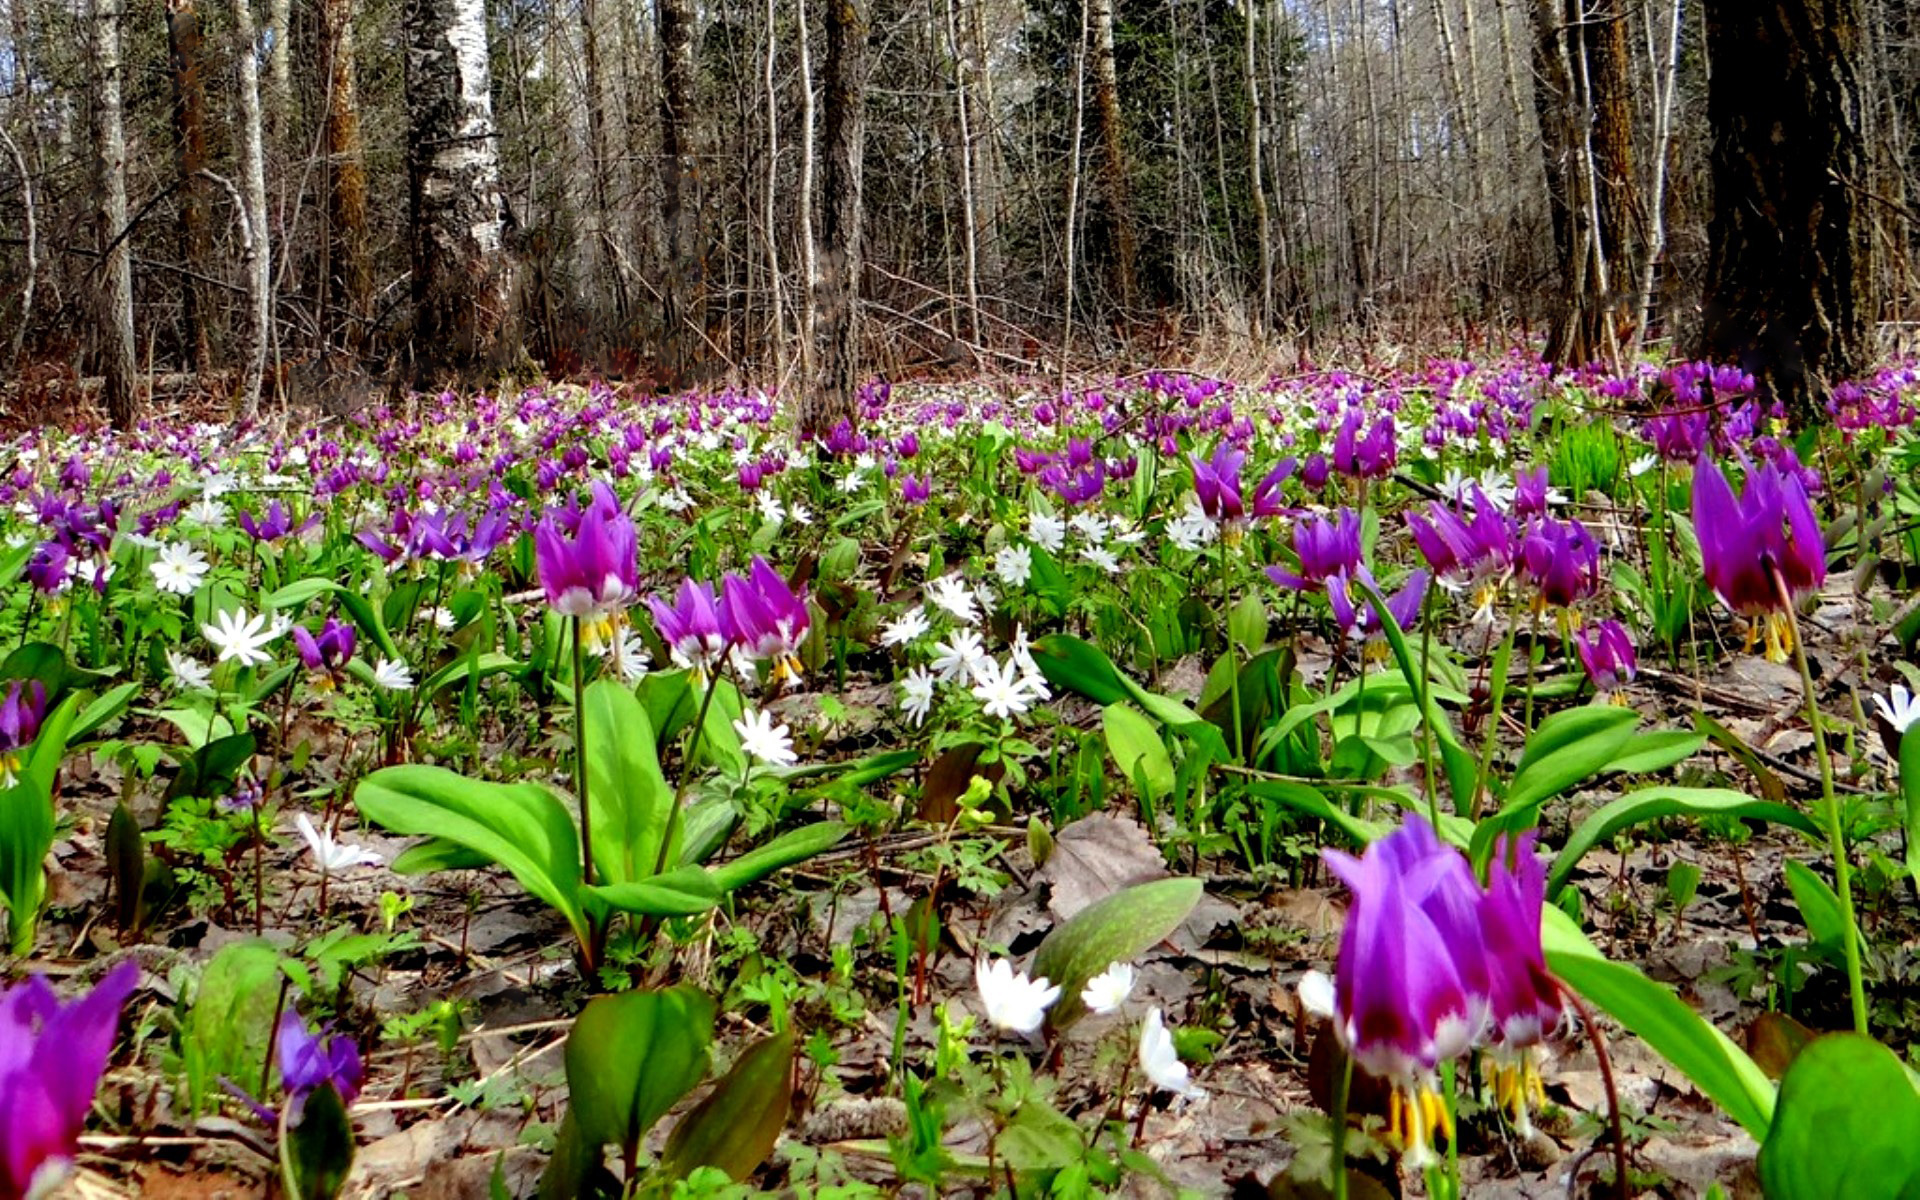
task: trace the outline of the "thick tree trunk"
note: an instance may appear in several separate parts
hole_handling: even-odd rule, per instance
[[[826,0],[825,163],[823,186],[819,293],[816,302],[819,344],[818,379],[802,397],[801,428],[803,435],[822,436],[841,420],[854,421],[859,373],[859,293],[861,285],[863,216],[862,177],[865,137],[865,92],[868,69],[868,12],[864,0]]]
[[[111,421],[121,429],[131,428],[137,418],[135,341],[134,337],[131,250],[127,238],[126,147],[122,101],[123,69],[121,42],[124,11],[121,0],[93,0],[88,13],[92,27],[92,137],[98,205],[95,216],[97,247],[103,256],[96,298],[98,347],[105,387],[105,401]]]
[[[1132,314],[1137,302],[1137,255],[1138,239],[1131,210],[1127,157],[1124,142],[1124,125],[1120,106],[1115,36],[1114,0],[1091,0],[1090,15],[1094,104],[1101,148],[1101,191],[1100,220],[1092,224],[1099,230],[1114,295],[1124,316]]]
[[[695,14],[691,0],[656,0],[661,56],[661,149],[663,168],[661,211],[667,261],[661,364],[663,380],[676,388],[697,379],[705,354],[704,258],[697,240],[700,179],[696,149],[695,74],[693,42]]]
[[[340,333],[349,352],[360,352],[371,307],[373,276],[368,247],[367,183],[361,141],[353,32],[354,0],[319,0],[320,59],[326,88],[324,135],[330,182],[328,190],[329,264],[322,328]]]
[[[1861,0],[1706,0],[1706,47],[1712,69],[1708,100],[1714,204],[1709,230],[1709,262],[1696,355],[1733,362],[1754,375],[1763,398],[1782,402],[1797,424],[1813,421],[1831,385],[1864,370],[1871,354],[1872,304],[1869,227],[1861,193],[1866,162],[1856,65],[1861,45]]]
[[[801,389],[811,387],[815,378],[816,295],[819,285],[818,250],[814,216],[816,146],[813,77],[810,48],[811,41],[806,0],[795,0],[797,66],[800,97],[799,121],[801,142],[798,186],[795,201],[798,218],[801,279],[796,298]]]
[[[205,374],[213,367],[212,341],[209,326],[214,309],[206,280],[210,278],[211,240],[206,192],[207,146],[205,122],[205,73],[202,58],[203,38],[200,21],[192,0],[170,0],[167,22],[176,145],[178,242],[181,261],[191,273],[182,280],[183,322],[193,370]]]
[[[464,376],[509,363],[520,353],[512,308],[512,271],[505,243],[504,208],[492,107],[484,0],[407,0],[404,12],[407,48],[412,289],[415,312],[411,346],[417,384],[450,374]]]
[[[238,398],[241,416],[251,418],[258,410],[271,335],[271,258],[265,183],[265,155],[257,57],[257,34],[251,0],[232,0],[239,111],[236,135],[239,146],[240,186],[234,196],[239,210],[249,303],[248,341]]]

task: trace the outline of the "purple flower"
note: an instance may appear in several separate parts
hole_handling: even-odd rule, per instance
[[[140,980],[139,966],[127,961],[104,977],[87,996],[64,1006],[44,978],[35,976],[0,995],[0,1131],[0,1196],[17,1197],[40,1193],[69,1167],[94,1096],[112,1050],[122,1008]]]
[[[1297,460],[1288,456],[1274,466],[1255,486],[1250,513],[1254,518],[1268,518],[1283,515],[1290,511],[1285,502],[1279,486],[1295,471]]]
[[[1750,617],[1780,615],[1787,604],[1822,586],[1826,573],[1824,540],[1808,496],[1797,477],[1782,474],[1771,462],[1751,468],[1743,491],[1737,498],[1717,465],[1703,458],[1696,468],[1693,489],[1693,516],[1707,581],[1728,607]],[[1791,647],[1783,621],[1767,621],[1767,655],[1783,662]]]
[[[808,631],[809,617],[804,596],[795,594],[785,581],[762,557],[756,555],[746,578],[732,572],[723,577],[719,624],[726,641],[754,659],[774,663],[772,678],[798,681],[800,670],[797,652]]]
[[[1532,1051],[1563,1018],[1559,986],[1546,967],[1541,935],[1546,870],[1533,851],[1534,834],[1530,831],[1515,839],[1503,836],[1496,844],[1486,893],[1480,903],[1480,928],[1489,966],[1490,1075],[1496,1099],[1523,1133],[1530,1128],[1529,1108],[1546,1100]]]
[[[611,616],[624,610],[637,595],[637,539],[633,525],[604,481],[593,484],[593,500],[579,516],[573,537],[568,539],[554,513],[543,519],[535,532],[536,570],[550,606],[560,614],[582,618],[603,627]]]
[[[298,532],[302,533],[319,522],[320,516],[316,512],[296,528],[288,511],[280,501],[276,499],[269,503],[266,514],[257,521],[251,512],[243,511],[239,517],[239,524],[246,533],[258,541],[274,542]]]
[[[4,702],[0,702],[0,755],[21,749],[32,743],[37,735],[47,707],[48,696],[45,686],[40,680],[14,680],[9,688]]]
[[[1244,516],[1239,477],[1247,455],[1224,440],[1215,449],[1210,459],[1203,459],[1196,454],[1189,455],[1194,477],[1194,489],[1204,513],[1217,524],[1237,520]]]
[[[1266,574],[1277,586],[1297,591],[1316,591],[1322,589],[1331,576],[1342,573],[1350,574],[1360,567],[1362,559],[1361,522],[1357,512],[1343,507],[1331,518],[1313,517],[1296,522],[1293,528],[1293,544],[1301,565],[1298,575],[1277,566],[1266,567]]]
[[[726,648],[726,639],[722,632],[719,608],[712,585],[684,579],[678,591],[676,603],[671,606],[656,598],[648,600],[659,634],[675,661],[684,667],[703,672],[719,661]]]
[[[344,1104],[350,1105],[358,1096],[364,1077],[359,1049],[351,1038],[338,1033],[310,1033],[298,1015],[290,1008],[283,1012],[278,1028],[276,1052],[280,1068],[283,1087],[289,1096],[290,1122],[297,1124],[306,1098],[323,1086],[331,1086]]]
[[[1516,484],[1511,509],[1513,515],[1520,518],[1543,515],[1547,512],[1550,489],[1548,468],[1543,466],[1531,470],[1522,468],[1516,471]]]
[[[1512,565],[1516,552],[1513,526],[1477,486],[1472,490],[1473,514],[1469,517],[1463,510],[1450,509],[1435,501],[1426,515],[1411,512],[1406,517],[1415,542],[1436,574],[1461,582],[1475,582],[1504,575]]]
[[[324,672],[323,678],[330,680],[352,655],[356,642],[356,632],[353,626],[330,617],[317,637],[302,626],[294,626],[291,635],[304,665],[310,672]]]
[[[1378,588],[1366,566],[1362,566],[1351,575],[1341,572],[1329,577],[1326,583],[1328,598],[1336,621],[1349,636],[1358,640],[1365,640],[1381,632],[1383,627],[1375,607],[1365,594],[1354,594],[1353,583],[1360,582],[1377,592]],[[1408,576],[1400,591],[1385,599],[1386,611],[1403,630],[1412,627],[1418,619],[1430,579],[1427,570],[1416,570]]]
[[[1618,621],[1609,619],[1599,622],[1575,636],[1575,648],[1586,671],[1598,691],[1605,694],[1632,680],[1637,672],[1637,655],[1629,634]]]
[[[72,557],[66,546],[57,541],[48,541],[40,544],[30,558],[25,569],[25,576],[37,591],[46,595],[52,595],[64,590],[70,585],[74,565]]]
[[[930,478],[905,474],[900,477],[900,489],[903,500],[910,505],[924,504],[931,495]]]
[[[1524,573],[1538,588],[1541,599],[1551,606],[1566,607],[1593,593],[1599,585],[1598,545],[1578,520],[1563,522],[1542,516],[1531,523],[1522,545],[1522,564]]]
[[[1329,466],[1325,455],[1316,453],[1308,457],[1301,469],[1301,480],[1303,485],[1312,492],[1324,488],[1329,478]]]
[[[1376,478],[1391,473],[1397,458],[1395,419],[1389,414],[1382,417],[1362,435],[1361,428],[1364,419],[1360,410],[1350,410],[1335,439],[1333,450],[1333,468],[1345,475],[1363,478]]]

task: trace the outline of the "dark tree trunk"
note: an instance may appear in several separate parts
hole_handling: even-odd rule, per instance
[[[127,238],[126,143],[122,102],[124,67],[122,47],[123,0],[94,0],[89,8],[93,86],[91,100],[95,187],[98,195],[95,216],[96,245],[102,257],[96,296],[98,347],[109,419],[117,428],[130,429],[137,419],[135,339],[133,325],[131,251]]]
[[[704,261],[697,239],[699,170],[695,142],[694,11],[691,0],[657,0],[657,20],[662,57],[661,148],[664,170],[661,211],[667,266],[662,326],[661,369],[664,383],[677,388],[695,380],[705,356]]]
[[[407,47],[408,162],[410,187],[412,291],[415,311],[411,342],[416,383],[451,374],[466,375],[514,362],[520,352],[511,304],[512,272],[507,253],[498,156],[491,102],[484,0],[406,0],[404,13]]]
[[[1714,205],[1709,227],[1709,262],[1696,355],[1736,363],[1756,378],[1762,398],[1780,401],[1797,424],[1814,420],[1831,384],[1862,371],[1870,360],[1872,319],[1869,225],[1861,191],[1866,163],[1857,67],[1861,35],[1861,0],[1707,0],[1705,11],[1711,78],[1708,101]]]
[[[323,328],[343,334],[347,350],[356,353],[362,348],[371,307],[373,276],[368,248],[367,182],[361,143],[353,34],[354,0],[319,0],[320,56],[326,88],[324,135],[330,181],[328,190],[329,268],[326,283]]]
[[[177,223],[180,259],[191,273],[182,280],[183,320],[194,371],[205,375],[213,366],[212,342],[209,324],[214,311],[206,280],[211,278],[211,243],[207,194],[208,182],[202,175],[208,164],[205,124],[205,81],[202,57],[203,37],[199,17],[191,0],[170,0],[167,22],[178,177]]]
[[[840,420],[853,421],[859,372],[858,326],[862,255],[862,171],[865,135],[865,90],[868,66],[868,12],[862,0],[826,0],[825,139],[818,292],[816,299],[819,377],[802,398],[801,425],[803,435],[824,435]]]

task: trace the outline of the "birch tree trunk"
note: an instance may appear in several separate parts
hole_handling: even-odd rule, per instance
[[[786,342],[785,303],[776,224],[779,169],[779,96],[776,76],[779,42],[776,0],[765,0],[765,42],[762,85],[764,91],[766,130],[766,168],[763,187],[762,231],[765,240],[771,319],[765,336],[771,339],[775,378],[784,382],[786,371]]]
[[[1264,123],[1256,53],[1256,32],[1259,0],[1244,0],[1244,72],[1249,104],[1249,116],[1247,136],[1250,184],[1258,248],[1259,273],[1258,288],[1259,304],[1254,325],[1256,339],[1264,339],[1270,330],[1274,312],[1273,295],[1272,236],[1262,160],[1262,147]]]
[[[499,164],[491,102],[485,0],[406,0],[403,18],[407,45],[406,83],[408,107],[412,290],[415,311],[411,347],[416,383],[449,374],[466,375],[511,362],[519,353],[517,327],[511,307],[512,270],[506,248]]]
[[[859,297],[863,259],[863,165],[865,142],[865,96],[868,68],[869,13],[863,0],[826,0],[825,163],[821,220],[822,265],[818,299],[819,377],[802,398],[801,434],[821,437],[842,420],[853,421],[859,372]]]
[[[819,272],[814,210],[814,179],[816,154],[815,121],[809,26],[806,0],[795,0],[797,49],[800,102],[801,154],[796,203],[802,278],[797,293],[797,328],[802,386],[811,387],[815,377],[816,293],[819,286]]]
[[[123,0],[91,0],[89,7],[93,88],[92,103],[92,144],[98,204],[95,215],[96,245],[102,257],[96,298],[98,350],[104,379],[105,401],[110,419],[117,428],[130,429],[138,416],[130,245],[126,241],[128,212],[123,97],[122,24],[124,16]]]
[[[1132,315],[1137,301],[1137,236],[1131,213],[1123,121],[1120,106],[1115,41],[1114,0],[1092,0],[1089,11],[1095,103],[1101,149],[1102,235],[1113,291],[1123,314]]]
[[[249,306],[248,338],[238,397],[241,417],[252,418],[258,411],[271,332],[271,259],[265,181],[265,157],[258,68],[258,37],[250,0],[233,0],[232,7],[238,87],[238,130],[240,186],[237,193]]]
[[[669,386],[683,386],[697,378],[705,333],[703,258],[697,240],[700,177],[696,149],[693,40],[695,14],[691,0],[657,0],[656,12],[661,52],[661,87],[662,223],[668,264],[662,323],[661,371]]]
[[[957,0],[944,0],[945,31],[948,56],[953,65],[956,114],[959,136],[957,155],[961,181],[961,205],[963,244],[963,272],[968,308],[967,326],[971,341],[977,345],[980,340],[980,309],[978,207],[971,93],[971,71],[959,34],[955,9]]]
[[[324,144],[328,171],[328,271],[322,329],[341,334],[348,351],[357,354],[363,348],[372,299],[373,275],[368,246],[367,183],[361,139],[354,42],[354,0],[319,0],[320,58],[325,86]]]
[[[202,176],[208,165],[205,113],[205,72],[202,58],[203,40],[200,19],[192,0],[170,0],[167,18],[169,57],[173,88],[173,110],[177,175],[177,217],[179,256],[190,272],[182,281],[183,322],[194,371],[204,375],[212,369],[213,357],[209,325],[214,309],[206,280],[211,277],[211,240],[206,192],[207,182]]]

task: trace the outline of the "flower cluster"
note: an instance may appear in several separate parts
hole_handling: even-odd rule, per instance
[[[730,654],[738,655],[741,667],[768,663],[770,681],[798,685],[802,668],[798,656],[811,624],[804,592],[798,593],[762,557],[755,556],[746,575],[727,573],[717,594],[711,584],[684,579],[672,604],[656,598],[648,600],[658,632],[676,664],[705,675]]]
[[[1768,659],[1784,663],[1792,651],[1791,623],[1786,610],[1825,583],[1825,541],[1801,479],[1766,462],[1750,467],[1743,491],[1737,497],[1718,465],[1703,459],[1696,468],[1693,487],[1693,516],[1707,582],[1730,609],[1755,621],[1749,632],[1749,647],[1763,639]]]

